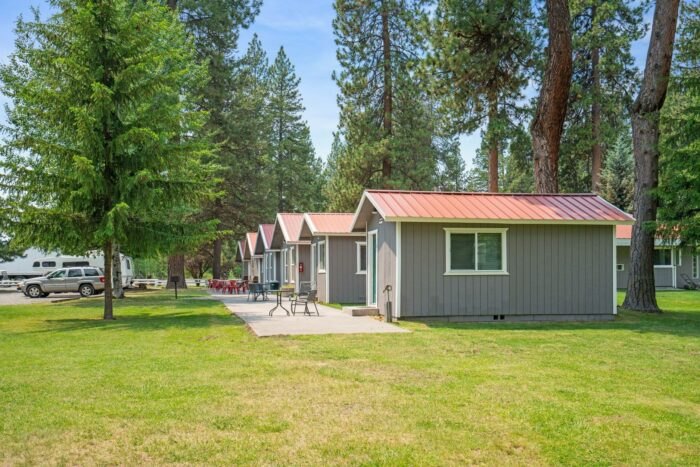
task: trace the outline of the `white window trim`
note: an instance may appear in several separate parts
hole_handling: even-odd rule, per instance
[[[296,260],[295,262],[297,254],[295,253],[296,245],[292,245],[287,252],[289,253],[288,264],[290,278],[289,283],[296,283],[296,276],[295,272]]]
[[[675,248],[674,251],[675,251],[674,258],[674,262],[676,259],[678,260],[676,264],[675,262],[674,265],[678,266],[682,266],[682,248]]]
[[[327,266],[327,244],[325,240],[317,242],[317,255],[318,257],[317,262],[321,257],[321,245],[323,245],[323,269],[320,264],[317,264],[317,272],[325,274]]]
[[[367,241],[356,241],[356,275],[367,275],[367,270],[366,266],[364,271],[360,269],[361,261],[361,248],[363,245],[366,249]],[[364,265],[367,266],[366,260]],[[366,258],[366,253],[365,256]]]
[[[507,267],[507,232],[508,228],[445,228],[445,255],[446,259],[444,275],[509,275]],[[451,261],[451,233],[461,234],[460,233],[474,234],[485,233],[500,233],[502,238],[501,244],[502,270],[454,270],[450,269]],[[475,237],[475,267],[478,268],[478,241]]]

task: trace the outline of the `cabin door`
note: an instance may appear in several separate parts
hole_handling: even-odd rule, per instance
[[[377,270],[377,231],[368,233],[367,250],[367,256],[368,254],[367,263],[368,268],[367,275],[367,284],[368,290],[367,297],[368,305],[377,306],[377,292],[378,286],[377,281],[378,277]]]

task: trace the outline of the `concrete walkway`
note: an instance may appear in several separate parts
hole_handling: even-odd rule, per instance
[[[376,333],[402,333],[408,331],[391,324],[379,321],[370,317],[353,317],[338,310],[324,305],[317,305],[320,316],[316,316],[315,309],[313,316],[304,316],[299,308],[296,316],[287,316],[286,312],[278,308],[271,318],[268,313],[275,305],[275,296],[271,295],[268,301],[247,302],[247,295],[226,295],[212,294],[212,297],[221,300],[229,310],[245,321],[257,336],[262,337],[288,335]],[[284,306],[289,309],[289,298],[284,298]]]

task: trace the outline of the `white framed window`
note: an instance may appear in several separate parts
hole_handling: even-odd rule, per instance
[[[669,248],[665,248],[661,249],[654,249],[654,266],[672,266],[672,250]]]
[[[287,275],[287,249],[282,249],[281,252],[281,266],[282,280],[284,283],[288,283],[289,279]]]
[[[507,228],[445,228],[446,246],[446,275],[507,275]]]
[[[623,271],[625,270],[624,265],[625,264],[617,264],[617,271]]]
[[[296,254],[296,246],[291,246],[288,251],[288,278],[289,278],[288,282],[295,283],[295,276]]]
[[[696,254],[692,256],[692,274],[693,278],[698,279],[700,278],[700,255]]]
[[[366,242],[356,242],[356,274],[366,274],[367,270],[367,251]]]
[[[326,273],[326,242],[321,240],[318,244],[318,272],[322,273]]]
[[[674,265],[679,266],[683,265],[682,264],[682,248],[677,248],[674,250],[676,254],[675,259]]]

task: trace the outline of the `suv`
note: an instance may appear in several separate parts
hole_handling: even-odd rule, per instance
[[[79,292],[82,297],[88,297],[104,291],[104,277],[101,270],[95,267],[75,267],[71,268],[65,268],[56,270],[42,277],[26,280],[21,285],[21,289],[24,294],[31,298],[45,297],[52,293]]]

